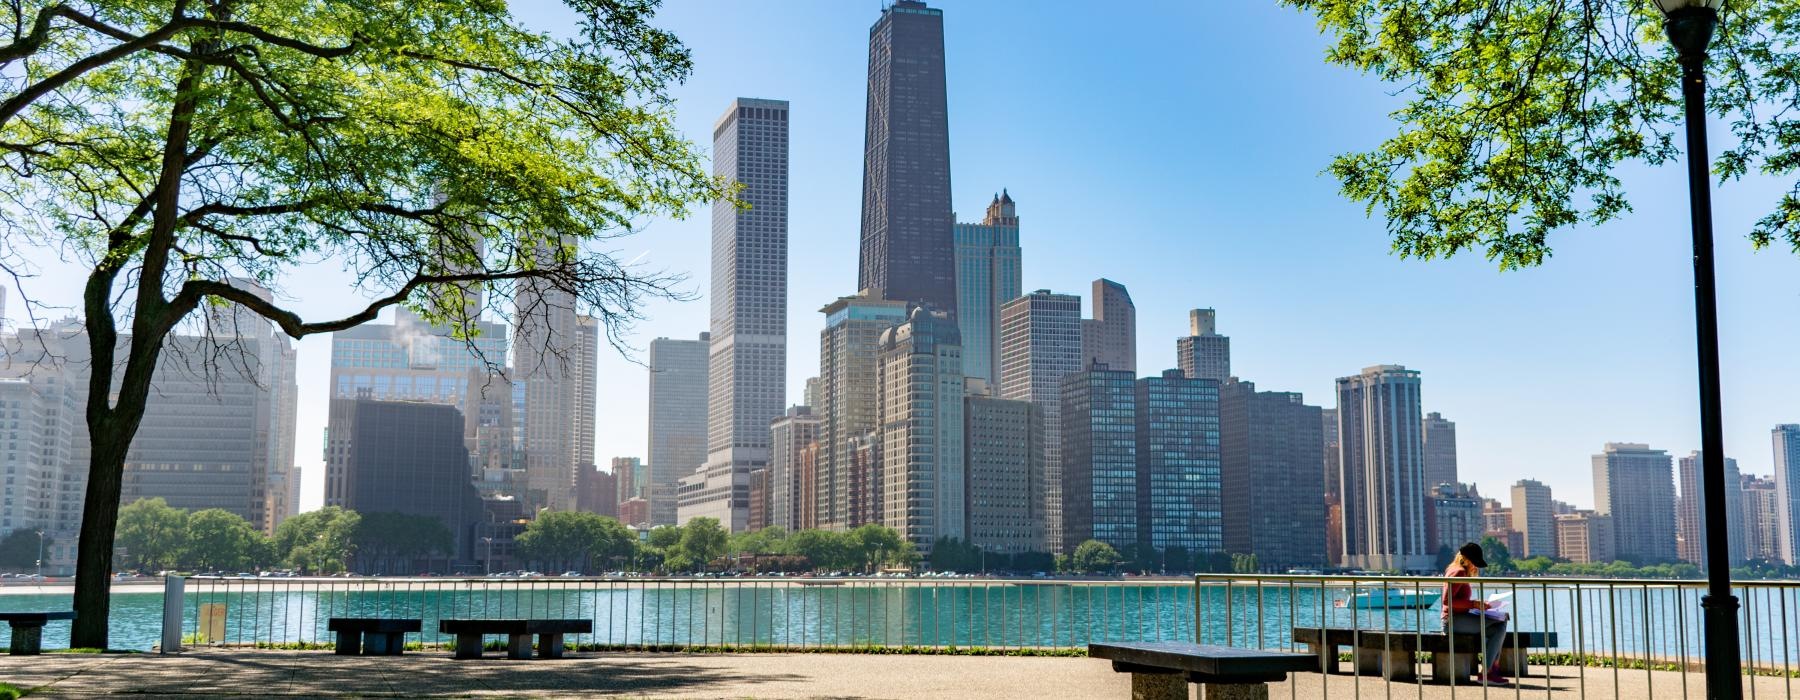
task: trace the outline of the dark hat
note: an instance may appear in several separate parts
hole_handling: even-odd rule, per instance
[[[1458,553],[1478,568],[1487,568],[1488,564],[1485,560],[1481,546],[1476,543],[1470,542],[1463,545],[1459,548]]]

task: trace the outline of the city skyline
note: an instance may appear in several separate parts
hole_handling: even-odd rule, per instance
[[[1270,388],[1324,400],[1333,378],[1371,364],[1396,363],[1424,371],[1431,384],[1425,407],[1458,421],[1463,479],[1497,490],[1520,478],[1540,479],[1573,502],[1593,503],[1581,466],[1604,441],[1642,442],[1681,455],[1695,447],[1689,343],[1601,352],[1578,341],[1603,324],[1624,323],[1678,330],[1688,324],[1681,215],[1644,195],[1675,174],[1632,175],[1640,212],[1615,225],[1565,236],[1548,268],[1500,276],[1476,256],[1426,265],[1391,258],[1379,224],[1335,197],[1333,182],[1315,175],[1331,156],[1379,126],[1386,112],[1377,102],[1333,88],[1278,111],[1342,100],[1349,134],[1325,139],[1301,134],[1263,160],[1247,162],[1233,141],[1268,142],[1268,129],[1292,123],[1286,115],[1211,137],[1159,128],[1148,133],[1206,139],[1193,153],[1254,176],[1217,193],[1202,191],[1229,178],[1199,175],[1170,187],[1204,193],[1185,219],[1148,205],[1171,191],[1131,177],[1142,193],[1088,175],[1123,167],[1095,136],[1082,134],[1047,156],[1010,161],[994,153],[1022,153],[1035,132],[976,119],[1001,96],[986,94],[996,76],[1041,57],[1036,48],[1006,41],[1002,50],[977,46],[993,17],[1019,13],[1019,35],[1067,36],[1070,26],[1016,11],[1017,5],[948,2],[944,7],[953,161],[959,164],[954,208],[966,218],[1002,186],[1025,202],[1033,222],[1021,241],[1029,262],[1023,287],[1073,291],[1100,275],[1129,286],[1138,306],[1140,375],[1175,366],[1170,341],[1186,334],[1186,308],[1214,307],[1230,319],[1238,374]],[[843,67],[819,66],[776,80],[771,56],[744,56],[757,70],[718,60],[730,50],[724,26],[761,27],[768,21],[730,8],[665,8],[660,23],[686,38],[696,53],[696,78],[677,92],[688,137],[705,142],[704,122],[738,93],[794,100],[822,130],[815,141],[795,144],[795,216],[796,280],[790,295],[789,396],[797,397],[816,360],[817,307],[854,287],[857,159],[819,154],[860,140],[866,46],[844,53],[843,46],[864,43],[872,8],[819,6],[784,18],[820,28],[820,41],[781,58],[781,66],[833,55]],[[1747,474],[1771,474],[1768,429],[1800,418],[1779,405],[1800,383],[1800,370],[1778,353],[1794,332],[1765,322],[1791,293],[1793,258],[1778,250],[1752,256],[1738,235],[1749,212],[1767,201],[1766,184],[1754,182],[1720,191],[1721,263],[1727,450]],[[644,370],[604,350],[599,375],[603,405],[594,454],[599,458],[645,454]],[[1355,81],[1357,77],[1318,64],[1310,18],[1278,8],[1230,8],[1247,19],[1245,36],[1203,51],[1227,51],[1254,37],[1280,37],[1297,50],[1255,68],[1259,79],[1290,73]],[[328,339],[299,342],[302,402],[297,459],[307,477],[303,506],[316,506],[321,471],[315,450],[324,421],[322,375]],[[706,223],[699,214],[681,223],[648,222],[646,234],[619,244],[659,267],[690,272],[692,288],[704,288],[706,266],[685,255]],[[1283,284],[1350,263],[1379,266],[1383,274],[1340,301],[1324,281],[1297,285],[1305,299],[1248,279],[1292,266]],[[656,305],[631,341],[642,349],[656,336],[692,338],[705,328],[706,301]],[[1377,329],[1341,320],[1353,304],[1404,296],[1411,313]],[[1216,258],[1228,252],[1240,263],[1203,277],[1172,273],[1161,258]],[[1294,181],[1280,198],[1327,213],[1314,218],[1274,210],[1272,197],[1245,194],[1274,180]],[[338,308],[352,295],[295,285],[282,292],[315,308]],[[1283,240],[1284,262],[1240,240],[1251,234]],[[1005,97],[1041,107],[1046,88],[1033,87]],[[28,285],[34,297],[56,303],[55,280]],[[1118,142],[1141,159],[1151,146],[1139,134]],[[554,31],[555,17],[522,8],[528,19]],[[810,80],[839,95],[821,100],[821,88],[790,89]],[[1054,177],[1091,188],[1076,198]],[[1582,285],[1580,297],[1565,304],[1570,279]],[[1093,118],[1092,106],[1074,106],[1074,117]],[[1122,115],[1139,132],[1146,114]],[[819,80],[821,74],[852,73],[853,80]],[[1612,266],[1652,280],[1628,282]],[[1652,233],[1642,250],[1621,247]],[[1195,230],[1246,235],[1182,236]],[[1148,92],[1141,99],[1177,99]]]

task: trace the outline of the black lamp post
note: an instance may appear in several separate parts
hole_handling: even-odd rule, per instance
[[[1656,0],[1665,15],[1665,31],[1679,54],[1685,110],[1692,235],[1701,422],[1704,529],[1709,592],[1702,598],[1707,698],[1714,700],[1742,698],[1737,612],[1739,605],[1731,591],[1720,390],[1720,374],[1710,192],[1710,170],[1706,134],[1705,55],[1716,26],[1723,0]]]

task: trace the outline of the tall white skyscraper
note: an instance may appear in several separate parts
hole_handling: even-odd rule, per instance
[[[1433,562],[1424,507],[1427,495],[1423,472],[1419,373],[1397,364],[1366,367],[1360,374],[1337,379],[1340,458],[1340,501],[1343,523],[1343,555],[1347,564],[1369,569],[1431,570]]]
[[[1643,443],[1605,443],[1603,453],[1592,457],[1596,512],[1612,517],[1614,526],[1614,556],[1641,566],[1676,561],[1676,503],[1672,460],[1666,451],[1653,449]]]
[[[1122,284],[1103,278],[1092,282],[1091,313],[1093,318],[1082,321],[1082,350],[1084,357],[1084,368],[1096,362],[1104,364],[1114,371],[1136,371],[1136,334],[1135,307],[1126,288]]]
[[[1177,339],[1177,352],[1178,366],[1189,379],[1211,379],[1224,385],[1231,377],[1230,348],[1229,337],[1216,333],[1216,313],[1213,308],[1190,310],[1190,336]]]
[[[697,340],[657,338],[649,346],[648,454],[650,522],[655,525],[675,525],[677,520],[677,482],[705,464],[707,449],[707,424],[708,358],[711,346],[709,333],[701,333]]]
[[[1704,567],[1707,553],[1706,536],[1706,512],[1701,452],[1695,451],[1677,460],[1677,477],[1679,488],[1677,499],[1677,555],[1680,560]],[[1744,531],[1741,485],[1742,478],[1736,460],[1728,457],[1725,461],[1725,477],[1726,525],[1729,548],[1728,560],[1731,566],[1737,566],[1745,562]]]
[[[1800,526],[1800,424],[1782,424],[1774,427],[1772,431],[1774,466],[1773,478],[1775,485],[1777,503],[1779,550],[1783,562],[1789,565],[1800,565],[1800,543],[1797,539],[1797,530]]]
[[[1422,428],[1425,480],[1428,488],[1447,483],[1458,483],[1455,423],[1442,417],[1438,412],[1432,412],[1425,416]],[[1554,541],[1554,533],[1545,536]]]
[[[1557,557],[1557,537],[1551,489],[1539,481],[1527,479],[1518,481],[1511,487],[1511,509],[1512,529],[1521,533],[1524,544],[1523,552],[1512,553],[1520,557]],[[1452,543],[1453,548],[1458,544]]]
[[[749,524],[749,472],[767,467],[770,459],[770,423],[786,411],[785,387],[787,279],[788,102],[777,100],[738,98],[714,126],[714,173],[742,186],[738,196],[747,207],[723,200],[713,203],[710,367],[708,409],[708,455],[703,486],[681,494],[678,518],[682,523],[694,517],[714,517],[734,532]]]
[[[983,222],[979,224],[957,224],[954,230],[958,308],[957,318],[963,341],[965,375],[997,384],[1000,363],[998,338],[1001,306],[1022,294],[1022,256],[1019,239],[1020,230],[1014,202],[1004,190],[989,205]]]
[[[964,423],[962,352],[958,328],[945,312],[915,306],[907,323],[889,329],[881,335],[878,377],[879,394],[881,522],[926,552],[939,536],[967,540],[966,526]]]
[[[578,472],[584,464],[592,466],[594,405],[583,405],[583,397],[597,396],[595,368],[587,365],[597,354],[599,323],[581,318],[574,295],[544,280],[522,279],[515,297],[513,381],[523,384],[523,413],[517,417],[522,438],[527,504],[562,511],[575,509]],[[567,236],[556,245],[544,244],[538,252],[545,264],[567,264],[576,257],[577,240]]]
[[[1040,407],[1044,420],[1044,487],[1045,545],[1054,553],[1080,543],[1063,543],[1062,505],[1061,384],[1066,375],[1083,371],[1081,300],[1077,295],[1054,294],[1047,290],[1038,290],[1006,303],[1001,310],[1001,357],[999,397],[1003,399],[1028,401]]]

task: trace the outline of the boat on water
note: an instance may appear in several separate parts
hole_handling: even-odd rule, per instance
[[[1434,606],[1442,594],[1438,592],[1410,590],[1395,588],[1373,590],[1357,594],[1346,600],[1339,600],[1336,606],[1354,609],[1420,609]]]

